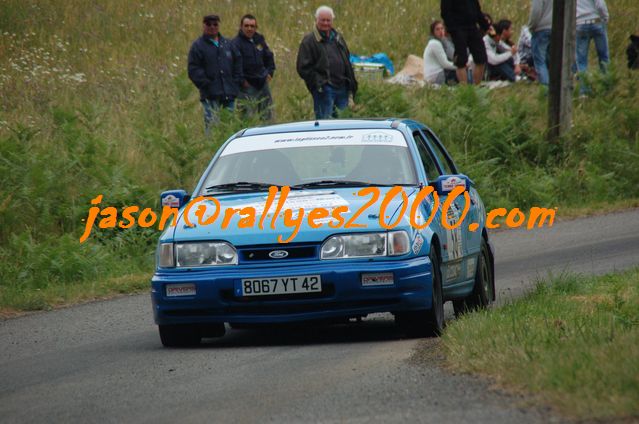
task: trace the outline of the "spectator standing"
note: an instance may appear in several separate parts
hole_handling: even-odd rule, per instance
[[[431,35],[423,55],[424,68],[423,72],[425,81],[433,84],[442,85],[449,81],[456,81],[456,67],[452,61],[448,59],[443,41],[445,37],[445,28],[442,21],[436,20],[431,24],[430,29]],[[451,71],[453,75],[447,74],[447,71]]]
[[[200,92],[200,100],[203,106],[204,111],[205,131],[208,136],[211,126],[218,122],[218,112],[220,108],[234,109],[235,99],[239,92],[239,87],[243,80],[241,56],[232,43],[221,35],[219,28],[221,20],[218,15],[208,15],[203,18],[203,35],[192,43],[188,57],[188,76]]]
[[[232,42],[242,56],[243,75],[244,79],[240,88],[239,100],[246,100],[248,104],[246,106],[250,114],[259,113],[262,118],[268,121],[272,120],[272,98],[269,85],[275,71],[274,55],[267,44],[263,35],[257,32],[257,21],[254,15],[246,14],[241,19],[239,32]]]
[[[333,28],[333,22],[335,15],[332,9],[327,6],[320,6],[315,12],[315,26],[312,31],[304,36],[299,47],[297,59],[297,72],[304,81],[313,98],[315,115],[316,119],[327,119],[331,117],[337,117],[337,112],[346,108],[349,102],[349,96],[355,96],[358,86],[350,60],[350,52],[342,35]]]
[[[529,79],[534,81],[537,80],[537,75],[535,70],[532,52],[532,43],[531,41],[532,35],[527,25],[523,25],[518,42],[518,54],[520,58],[520,65],[521,69]]]
[[[579,73],[583,73],[587,71],[588,65],[588,52],[591,40],[595,41],[594,42],[601,72],[605,72],[609,62],[609,53],[607,31],[607,23],[609,19],[608,9],[604,0],[577,0],[576,33],[576,55],[577,69]],[[584,82],[580,82],[580,92],[584,94],[589,91]]]
[[[530,16],[528,26],[532,34],[531,40],[531,44],[533,59],[538,81],[544,86],[548,86],[549,82],[549,73],[548,69],[550,42],[552,23],[552,16],[553,0],[532,0]]]
[[[475,84],[479,84],[483,76],[486,60],[486,52],[480,29],[487,32],[489,25],[482,12],[478,0],[441,0],[441,15],[444,21],[445,25],[448,29],[455,47],[455,57],[454,63],[457,68],[457,78],[462,83],[467,83],[468,79],[466,69],[468,61],[468,49],[472,55],[475,66],[473,72],[473,80]]]

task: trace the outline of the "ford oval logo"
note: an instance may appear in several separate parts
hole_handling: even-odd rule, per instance
[[[275,259],[282,259],[287,257],[289,253],[287,251],[283,250],[274,250],[276,251],[272,251],[269,253],[269,257]]]

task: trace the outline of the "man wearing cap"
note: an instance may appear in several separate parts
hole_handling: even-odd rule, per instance
[[[270,121],[272,117],[272,99],[269,87],[269,83],[273,76],[275,69],[274,57],[265,40],[264,36],[257,32],[257,21],[254,15],[246,14],[241,19],[239,32],[232,42],[242,56],[243,72],[244,79],[241,86],[239,98],[248,102],[247,109],[253,113],[258,112],[263,119]]]
[[[337,111],[345,109],[349,103],[349,96],[355,96],[357,89],[357,83],[350,61],[350,54],[343,36],[333,28],[333,20],[335,16],[333,10],[327,6],[320,6],[316,11],[315,16],[316,24],[312,32],[305,35],[299,47],[297,59],[297,72],[304,81],[313,98],[315,115],[316,119],[327,119],[331,117],[337,117]]]
[[[242,69],[242,63],[240,54],[231,41],[223,37],[219,31],[220,19],[218,15],[208,15],[203,18],[203,35],[193,42],[188,57],[188,76],[200,92],[200,97],[204,110],[205,129],[208,136],[211,125],[217,122],[217,111],[223,107],[233,111],[235,99],[238,95],[240,86],[243,80]]]

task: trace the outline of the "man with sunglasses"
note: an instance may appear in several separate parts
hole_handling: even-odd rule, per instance
[[[223,108],[234,110],[235,100],[239,93],[240,86],[244,80],[242,72],[242,61],[240,53],[232,43],[221,35],[219,28],[221,20],[218,15],[208,15],[203,18],[203,35],[193,42],[188,57],[188,76],[200,92],[200,97],[204,110],[205,132],[209,135],[210,127],[218,122],[218,109]]]
[[[273,76],[275,69],[274,55],[267,44],[263,35],[257,32],[257,21],[254,15],[246,14],[241,19],[239,32],[232,42],[242,56],[243,72],[244,80],[240,89],[238,100],[245,102],[244,108],[251,114],[259,113],[262,118],[268,121],[272,120],[272,98],[269,87],[269,83]]]

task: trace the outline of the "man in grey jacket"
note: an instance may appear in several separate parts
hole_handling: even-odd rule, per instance
[[[579,73],[586,72],[588,65],[588,52],[591,40],[594,40],[596,50],[601,71],[605,73],[609,60],[609,53],[607,31],[607,24],[609,17],[608,11],[605,0],[577,0],[576,35],[576,55],[577,69]],[[583,83],[579,85],[581,93],[584,94],[588,91]]]
[[[325,6],[320,6],[315,12],[316,24],[312,32],[305,35],[300,45],[297,58],[297,72],[304,81],[313,98],[315,115],[316,119],[327,119],[338,116],[338,111],[346,109],[349,104],[349,95],[355,96],[358,86],[350,60],[350,52],[342,35],[333,28],[333,22],[335,15],[332,8]]]
[[[550,40],[552,24],[552,18],[553,0],[532,0],[530,17],[528,26],[532,34],[531,45],[534,65],[536,70],[539,82],[543,85],[547,86],[549,82],[549,73],[548,69],[549,57]]]

